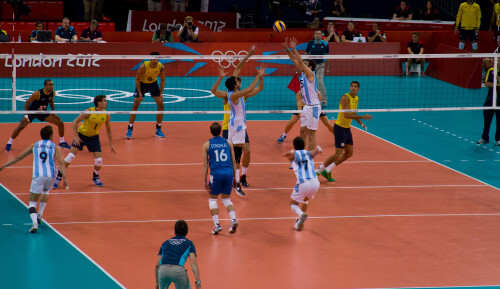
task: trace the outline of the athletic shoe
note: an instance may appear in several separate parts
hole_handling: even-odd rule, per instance
[[[321,106],[322,108],[326,108],[327,104],[327,102],[325,101],[321,101]]]
[[[101,187],[103,186],[103,184],[100,180],[99,177],[93,177],[93,178],[92,180],[95,185]]]
[[[232,220],[231,223],[231,225],[229,229],[229,233],[232,234],[236,233],[238,225],[238,222],[236,220]]]
[[[128,139],[132,138],[133,129],[129,129],[131,128],[127,129],[126,138]]]
[[[239,182],[235,188],[236,193],[241,196],[245,196],[245,194],[242,190],[241,185]]]
[[[40,226],[42,224],[43,220],[43,216],[41,214],[37,214],[37,222]]]
[[[489,143],[489,141],[482,139],[481,139],[477,141],[477,144],[485,144]]]
[[[328,182],[335,182],[335,179],[333,179],[331,172],[327,172],[326,170],[327,169],[323,170],[320,174],[328,180]]]
[[[318,176],[322,173],[319,171],[319,168],[315,170],[316,177],[317,176]]]
[[[69,144],[66,142],[63,142],[59,143],[59,146],[66,149],[70,149],[71,148]]]
[[[159,127],[158,129],[157,127],[155,135],[156,137],[165,138],[165,136]]]
[[[218,224],[216,224],[215,223],[214,228],[212,231],[212,235],[218,235],[218,233],[222,231],[222,227]]]
[[[61,179],[60,177],[56,177],[56,179],[53,185],[53,189],[57,189],[59,184],[61,180]]]
[[[281,144],[285,141],[286,137],[287,136],[281,135],[277,141],[278,144]]]
[[[241,174],[240,182],[243,187],[249,187],[249,185],[246,180],[246,174],[242,175]]]
[[[496,145],[496,146],[500,146],[500,141],[498,141]]]
[[[36,233],[38,229],[38,225],[37,224],[33,224],[33,225],[29,231],[31,233]]]
[[[295,224],[295,228],[298,232],[299,231],[303,230],[304,224],[305,220],[306,222],[307,217],[308,217],[306,213],[304,213],[300,216],[299,220],[298,218]]]
[[[12,144],[7,144],[5,148],[5,151],[11,151]]]

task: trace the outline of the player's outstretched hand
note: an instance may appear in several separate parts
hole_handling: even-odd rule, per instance
[[[294,37],[293,37],[290,39],[289,46],[291,49],[295,49],[297,44],[297,39]]]
[[[115,154],[117,154],[117,152],[115,150],[113,145],[111,145],[111,152]]]
[[[258,75],[259,77],[265,75],[265,72],[267,67],[263,65],[258,69]]]
[[[289,48],[288,45],[288,37],[286,37],[285,40],[284,44],[283,42],[282,45],[285,49]]]
[[[252,45],[248,54],[251,55],[253,55],[255,52],[255,47],[256,49],[255,45]]]
[[[373,117],[372,115],[367,114],[363,116],[363,119],[371,120]]]
[[[78,146],[76,147],[80,146],[81,140],[77,134],[74,138],[74,141],[73,141],[75,145],[76,146]]]
[[[366,132],[367,130],[367,126],[364,124],[360,125],[365,129]]]
[[[226,76],[226,73],[223,68],[219,66],[218,70],[219,68],[219,76],[222,78]]]

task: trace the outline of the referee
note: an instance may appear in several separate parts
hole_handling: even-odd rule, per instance
[[[189,255],[192,270],[196,280],[195,284],[197,289],[201,289],[201,284],[198,267],[196,260],[196,251],[193,242],[184,237],[188,234],[188,225],[183,219],[176,222],[174,229],[176,236],[164,242],[159,251],[157,261],[155,268],[156,278],[156,289],[167,289],[173,281],[176,289],[191,289],[191,287],[187,273],[187,271],[184,266],[184,265]]]
[[[314,33],[314,39],[308,42],[306,50],[306,55],[329,55],[329,49],[328,42],[322,40],[322,32],[320,29],[316,29]],[[314,59],[316,66],[314,71],[318,82],[319,90],[321,94],[322,100],[321,98],[321,103],[322,107],[327,106],[327,95],[324,82],[323,80],[325,71],[325,59]]]

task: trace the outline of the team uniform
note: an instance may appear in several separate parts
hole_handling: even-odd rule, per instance
[[[231,100],[231,96],[234,91],[227,90],[228,98],[228,102],[230,110],[230,114],[228,124],[228,140],[235,144],[244,144],[245,142],[249,142],[248,137],[246,130],[246,108],[245,101],[244,97],[238,99],[238,103],[234,104]]]
[[[224,114],[224,115],[222,127],[222,135],[224,139],[228,140],[229,134],[229,128],[230,113],[229,113]],[[229,101],[223,106],[224,111],[230,111],[230,108]],[[248,134],[246,131],[245,139],[245,143],[249,143],[250,142],[249,139]]]
[[[304,105],[301,116],[301,127],[307,126],[306,127],[311,130],[317,130],[318,128],[319,118],[321,113],[321,109],[320,102],[317,91],[318,91],[318,85],[315,73],[313,71],[314,77],[314,81],[310,82],[307,78],[304,72],[303,72],[300,79],[300,84],[302,97],[302,101]]]
[[[141,92],[143,96],[149,92],[152,97],[160,96],[160,90],[159,86],[157,82],[157,78],[161,71],[162,64],[158,62],[157,66],[153,68],[150,65],[150,61],[145,61],[144,64],[145,68],[145,72],[140,80],[140,86]],[[134,97],[140,97],[136,86],[135,94],[134,92]]]
[[[339,148],[343,148],[347,145],[353,145],[353,139],[350,127],[353,119],[348,119],[344,117],[344,113],[339,113],[336,121],[334,127],[335,147]],[[341,102],[339,103],[339,110],[345,109],[349,109],[353,110],[357,109],[358,104],[359,100],[357,96],[353,98],[349,92],[344,95],[349,98],[350,104],[350,108],[342,108]]]
[[[191,288],[186,270],[184,266],[187,259],[191,253],[197,254],[194,243],[183,236],[176,236],[163,243],[158,253],[159,256],[162,256],[159,269],[158,270],[158,281],[160,289],[167,289],[172,282],[175,284],[175,288]]]
[[[319,188],[320,184],[317,178],[314,168],[314,162],[311,156],[309,151],[305,150],[296,150],[294,159],[292,162],[292,167],[297,177],[297,182],[295,186],[291,195],[292,199],[300,203],[308,203],[303,200],[307,197],[309,199],[313,199],[315,195]]]
[[[48,194],[53,185],[55,181],[56,175],[56,166],[54,160],[56,149],[55,150],[56,144],[49,140],[42,140],[35,143],[33,149],[33,177],[31,185],[30,192],[36,194]]]
[[[40,89],[38,90],[40,95],[39,99],[35,100],[29,104],[29,109],[27,110],[36,111],[47,111],[47,108],[52,101],[53,101],[55,94],[55,92],[53,91],[47,95],[44,91],[44,89]],[[50,115],[49,113],[43,114],[28,114],[25,116],[28,120],[30,123],[35,119],[37,119],[43,122]]]
[[[219,136],[217,136],[210,139],[208,151],[210,172],[210,179],[211,195],[218,195],[222,193],[228,195],[231,193],[233,182],[233,166],[231,153],[231,149],[227,140]]]
[[[101,152],[101,147],[99,137],[99,131],[103,124],[107,121],[108,115],[104,114],[90,114],[90,116],[84,120],[83,124],[79,127],[78,131],[78,135],[81,140],[79,145],[72,144],[72,146],[82,150],[84,146],[87,146],[89,152]],[[96,111],[96,107],[92,107],[88,109],[91,111]]]

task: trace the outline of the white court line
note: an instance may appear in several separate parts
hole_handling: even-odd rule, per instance
[[[61,233],[45,220],[44,219],[44,224],[49,227],[79,252],[98,268],[119,286],[122,288],[126,289],[126,287],[122,284],[101,266],[89,256],[78,247]],[[21,200],[11,191],[5,186],[1,183],[0,184],[1,188],[2,187],[17,200],[27,209],[29,207]]]
[[[308,219],[341,219],[364,218],[382,218],[415,217],[445,217],[478,216],[500,216],[500,213],[482,213],[460,214],[422,214],[388,215],[369,215],[347,216],[309,216]],[[156,220],[132,220],[124,221],[120,220],[116,221],[90,221],[68,222],[53,222],[50,224],[57,225],[82,224],[105,224],[128,223],[144,223],[167,222],[177,222],[179,219],[158,219]],[[294,220],[297,219],[297,216],[290,217],[272,217],[250,218],[238,218],[238,221],[248,221],[271,220],[285,220],[290,219]],[[192,222],[202,222],[209,221],[213,222],[213,218],[207,219],[185,219],[185,221]],[[219,220],[229,221],[232,219],[220,219]]]
[[[67,192],[63,190],[53,190],[49,193],[52,195],[62,195],[85,194],[105,194],[128,193],[146,193],[169,192],[205,192],[205,189],[173,189],[169,190],[149,190],[113,191],[93,191],[71,192]],[[474,185],[465,185],[453,184],[451,185],[419,185],[411,186],[407,185],[397,186],[348,186],[340,187],[320,186],[320,190],[337,189],[366,189],[389,188],[426,188],[449,187],[490,187],[487,185],[482,184]],[[245,188],[245,191],[257,191],[280,190],[293,190],[293,186],[288,188]],[[15,195],[28,195],[31,193],[19,193]]]

